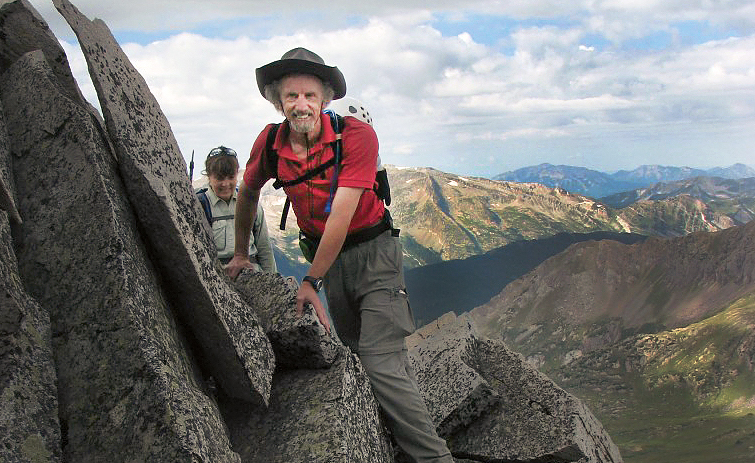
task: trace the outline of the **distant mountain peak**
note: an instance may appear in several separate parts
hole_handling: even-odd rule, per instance
[[[620,170],[611,174],[582,167],[566,165],[555,165],[548,163],[542,163],[537,165],[525,167],[494,176],[492,179],[498,181],[510,181],[522,183],[540,183],[546,186],[563,188],[570,192],[582,194],[594,198],[600,198],[627,191],[650,187],[655,184],[663,182],[667,183],[697,177],[706,176],[719,177],[727,179],[737,179],[755,177],[755,169],[740,163],[724,168],[718,167],[706,170],[684,166],[680,167],[659,165],[642,165],[632,170]]]

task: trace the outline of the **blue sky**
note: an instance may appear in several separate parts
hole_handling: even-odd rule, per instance
[[[281,118],[259,94],[254,81],[254,69],[280,57],[289,48],[305,46],[345,72],[349,95],[363,101],[374,117],[384,163],[403,166],[430,167],[457,174],[489,177],[522,167],[542,163],[575,165],[608,172],[651,164],[706,168],[741,163],[755,165],[755,0],[685,0],[465,1],[438,0],[429,7],[424,0],[365,2],[335,0],[327,4],[292,0],[284,4],[258,1],[218,0],[111,1],[85,0],[72,2],[87,16],[100,18],[108,25],[161,104],[187,161],[193,149],[198,163],[212,147],[223,144],[245,154],[263,125]],[[64,45],[75,75],[88,99],[97,101],[74,37],[49,0],[31,0]]]

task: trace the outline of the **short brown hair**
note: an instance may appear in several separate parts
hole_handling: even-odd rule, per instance
[[[219,178],[223,178],[231,176],[237,173],[239,169],[239,164],[236,156],[221,155],[217,156],[209,156],[205,162],[205,170],[204,174],[208,176],[213,175]]]

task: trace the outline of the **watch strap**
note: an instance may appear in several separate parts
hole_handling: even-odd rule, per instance
[[[303,282],[308,282],[313,288],[316,292],[319,292],[322,287],[323,282],[322,278],[318,278],[311,276],[308,275],[303,277]]]

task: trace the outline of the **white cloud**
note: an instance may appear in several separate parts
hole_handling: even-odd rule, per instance
[[[195,150],[197,163],[213,147],[223,143],[245,153],[264,124],[281,118],[259,94],[254,78],[254,68],[276,59],[295,45],[308,47],[345,72],[350,95],[364,101],[374,118],[384,163],[399,165],[426,165],[461,174],[490,175],[537,162],[559,163],[559,159],[580,159],[592,168],[633,168],[647,158],[661,164],[664,153],[688,163],[696,156],[679,157],[683,148],[705,153],[728,150],[732,153],[716,157],[722,163],[743,162],[755,132],[755,34],[689,44],[689,37],[660,50],[621,47],[622,41],[652,33],[682,33],[674,22],[706,16],[709,23],[755,29],[753,2],[659,1],[511,2],[436,2],[429,11],[425,1],[349,3],[346,12],[359,20],[325,20],[305,8],[312,3],[288,3],[285,10],[268,2],[215,1],[109,2],[87,0],[74,2],[88,17],[101,16],[112,29],[134,28],[144,32],[173,26],[180,30],[238,17],[238,23],[228,23],[229,34],[209,37],[198,32],[164,33],[162,40],[121,44],[134,65],[143,74],[169,120],[186,158]],[[438,18],[441,11],[462,25],[473,13],[505,15],[494,40],[483,41],[470,30],[443,35],[444,25]],[[87,99],[96,100],[82,59],[74,44],[63,43],[72,67]],[[285,32],[259,35],[246,25],[265,15],[290,26]],[[539,26],[515,21],[519,19],[563,18]],[[46,0],[31,0],[34,5],[59,19]],[[618,149],[624,156],[604,156]],[[331,7],[347,4],[338,0]]]

